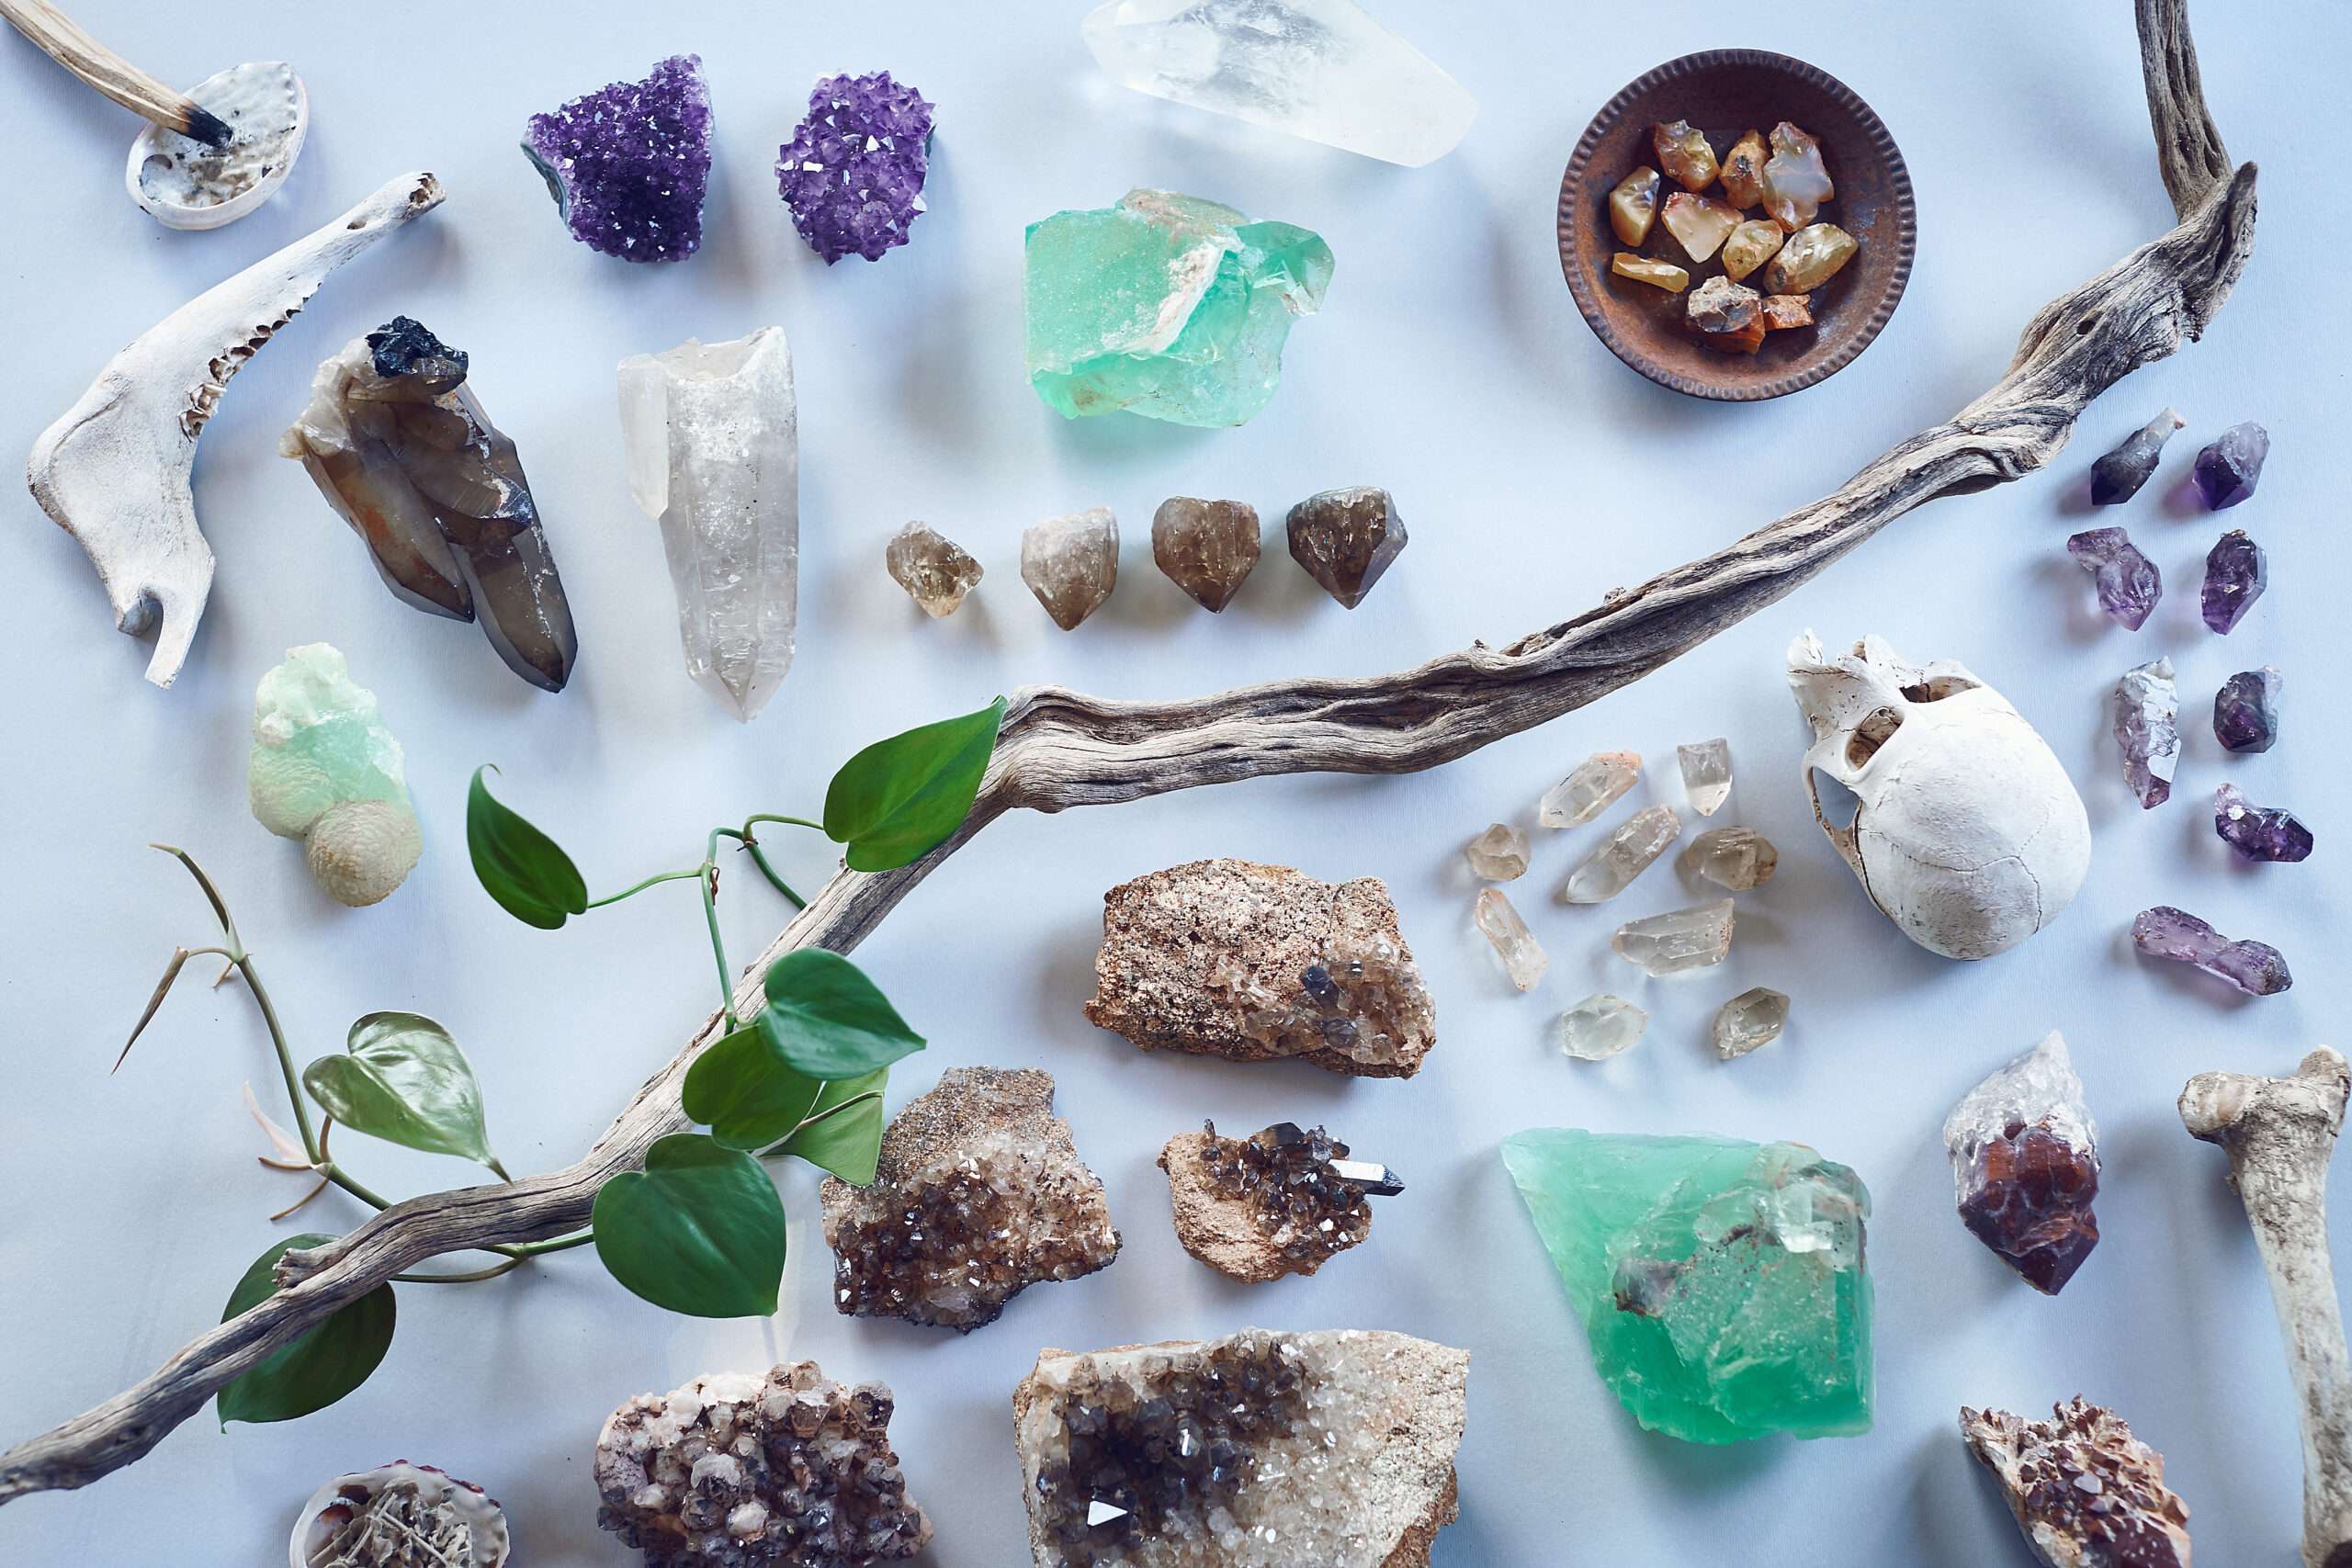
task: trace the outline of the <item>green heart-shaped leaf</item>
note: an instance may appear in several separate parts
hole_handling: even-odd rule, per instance
[[[569,916],[583,913],[587,906],[586,884],[566,852],[535,826],[492,796],[484,784],[483,773],[494,770],[488,763],[477,769],[469,792],[467,834],[470,860],[480,883],[497,903],[518,919],[545,930],[560,929]]]
[[[422,1151],[457,1156],[497,1168],[488,1140],[478,1083],[463,1053],[438,1022],[413,1012],[388,1011],[363,1015],[350,1029],[346,1055],[321,1057],[305,1070],[302,1080],[315,1100],[337,1121],[360,1132]]]
[[[828,1086],[789,1066],[761,1031],[754,1027],[739,1030],[713,1043],[691,1063],[683,1085],[682,1104],[692,1120],[709,1125],[715,1140],[730,1148],[759,1150],[786,1138],[820,1102],[820,1095]]]
[[[909,864],[939,845],[961,825],[977,796],[1007,705],[1002,697],[972,714],[921,727],[866,747],[850,759],[831,780],[823,811],[823,831],[844,847],[847,866],[859,871],[886,871]]]
[[[923,1048],[925,1041],[907,1025],[870,980],[849,960],[826,949],[806,948],[786,953],[766,970],[763,984],[768,999],[754,1025],[786,1064],[810,1077],[831,1082],[863,1076]]]
[[[221,1426],[232,1420],[258,1423],[292,1419],[332,1404],[361,1385],[383,1359],[395,1330],[395,1304],[390,1285],[379,1285],[308,1330],[221,1388],[215,1402]],[[322,1246],[337,1238],[323,1234],[303,1234],[276,1241],[243,1275],[224,1309],[221,1321],[226,1323],[276,1293],[275,1266],[285,1251]]]
[[[827,1083],[805,1119],[823,1117],[796,1133],[779,1152],[798,1156],[854,1186],[867,1186],[876,1179],[879,1147],[885,1122],[881,1095],[887,1082],[887,1068],[858,1078]],[[872,1098],[847,1104],[870,1092]]]
[[[592,1218],[595,1249],[610,1274],[636,1295],[672,1311],[704,1317],[764,1316],[775,1313],[786,1255],[785,1214],[770,1175],[756,1158],[696,1133],[660,1138],[647,1152],[643,1169],[608,1178],[594,1199]]]

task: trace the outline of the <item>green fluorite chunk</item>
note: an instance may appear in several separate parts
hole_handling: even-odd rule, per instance
[[[1531,1129],[1505,1139],[1502,1155],[1589,1335],[1599,1373],[1644,1427],[1690,1441],[1725,1442],[1785,1431],[1805,1438],[1866,1432],[1871,1420],[1871,1286],[1863,1266],[1869,1193],[1856,1173],[1801,1145],[1709,1137],[1601,1134],[1569,1129]]]
[[[1063,211],[1029,226],[1025,252],[1026,361],[1032,383],[1043,400],[1069,418],[1125,411],[1179,423],[1214,427],[1244,423],[1264,407],[1280,381],[1282,350],[1294,318],[1317,310],[1334,268],[1330,250],[1317,234],[1287,223],[1250,221],[1236,209],[1176,193],[1137,188],[1112,209]]]

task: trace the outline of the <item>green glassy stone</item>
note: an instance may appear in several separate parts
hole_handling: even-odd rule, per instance
[[[1137,188],[1111,209],[1062,211],[1028,227],[1025,252],[1026,363],[1033,386],[1048,405],[1070,418],[1120,412],[1199,426],[1238,425],[1263,409],[1280,381],[1282,350],[1294,318],[1316,311],[1334,269],[1330,249],[1317,233],[1283,222],[1252,222],[1236,209],[1177,193]]]
[[[1643,1427],[1694,1442],[1726,1442],[1786,1431],[1804,1438],[1866,1432],[1871,1421],[1871,1287],[1863,1266],[1869,1192],[1854,1171],[1795,1143],[1758,1144],[1719,1137],[1599,1134],[1573,1129],[1533,1129],[1506,1138],[1501,1153],[1589,1336],[1598,1371]]]

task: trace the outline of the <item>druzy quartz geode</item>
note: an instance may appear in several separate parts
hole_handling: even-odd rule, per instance
[[[1942,1134],[1954,1173],[1958,1213],[1967,1229],[2037,1291],[2058,1294],[2096,1247],[2100,1235],[2093,1208],[2101,1170],[2095,1127],[2062,1035],[2055,1032],[1984,1078],[1966,1094],[1946,1119]]]
[[[811,90],[807,114],[779,150],[776,169],[779,189],[802,239],[830,265],[853,253],[873,261],[909,241],[910,225],[925,209],[923,197],[935,106],[883,70],[867,75],[839,74],[820,79]]]
[[[1284,222],[1253,222],[1232,208],[1171,192],[1138,187],[1109,209],[1062,211],[1028,226],[1024,255],[1026,362],[1032,386],[1049,407],[1070,418],[1126,412],[1183,424],[1218,426],[1245,423],[1269,401],[1280,379],[1282,353],[1293,319],[1317,310],[1332,276],[1332,253],[1318,235]]]
[[[1501,1153],[1572,1303],[1586,1326],[1599,1374],[1643,1427],[1690,1441],[1719,1443],[1787,1431],[1804,1438],[1865,1432],[1872,1410],[1871,1292],[1863,1257],[1870,1196],[1855,1172],[1796,1143],[1757,1144],[1720,1137],[1602,1134],[1572,1129],[1532,1129],[1505,1138]]]
[[[702,209],[711,163],[712,113],[699,58],[689,53],[664,60],[641,82],[616,82],[529,119],[522,147],[544,178],[572,236],[598,252],[635,262],[677,261],[695,254],[702,239]]]

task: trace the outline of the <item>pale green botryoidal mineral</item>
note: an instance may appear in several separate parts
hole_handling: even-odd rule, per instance
[[[345,656],[331,645],[318,643],[289,649],[285,661],[265,674],[256,691],[248,793],[254,815],[270,832],[303,840],[309,867],[322,889],[341,903],[356,908],[379,902],[398,887],[420,857],[421,834],[405,784],[401,746],[379,717],[377,696],[349,680]]]
[[[1787,1431],[1800,1437],[1855,1435],[1870,1428],[1872,1404],[1871,1292],[1863,1260],[1869,1193],[1855,1172],[1792,1142],[1765,1145],[1718,1137],[1600,1134],[1573,1129],[1533,1129],[1506,1138],[1501,1153],[1589,1336],[1598,1372],[1643,1427],[1690,1441],[1721,1443]]]
[[[1137,188],[1111,209],[1062,211],[1029,226],[1025,252],[1026,363],[1032,383],[1046,403],[1069,418],[1120,412],[1195,426],[1241,425],[1265,407],[1280,380],[1283,348],[1293,320],[1318,309],[1334,268],[1329,246],[1312,231],[1282,222],[1252,222],[1232,208],[1170,192]]]

